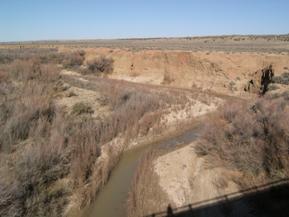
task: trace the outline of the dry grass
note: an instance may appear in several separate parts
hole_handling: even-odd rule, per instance
[[[31,60],[26,61],[22,60],[18,60],[2,68],[1,93],[2,94],[0,104],[1,113],[0,124],[0,138],[1,158],[7,157],[7,161],[1,162],[0,169],[1,173],[0,212],[0,216],[59,216],[61,209],[61,205],[65,199],[62,197],[65,191],[48,192],[47,187],[63,176],[54,170],[58,170],[61,174],[67,171],[63,165],[65,162],[59,152],[55,152],[62,146],[58,143],[49,143],[50,139],[58,139],[54,135],[54,120],[56,116],[56,111],[52,101],[54,83],[58,78],[58,69],[52,65],[42,65]],[[57,144],[53,147],[51,144]]]
[[[66,186],[61,186],[56,182],[68,173],[67,166],[66,166],[63,154],[50,144],[40,145],[41,144],[36,144],[31,147],[25,149],[17,159],[17,162],[13,162],[15,165],[7,171],[1,172],[1,187],[0,196],[1,200],[0,205],[0,212],[1,216],[61,216],[62,211],[62,207],[67,201],[66,195],[69,193],[70,189]],[[6,177],[2,176],[6,173]]]
[[[270,179],[288,177],[289,159],[288,153],[289,143],[289,109],[288,98],[280,96],[274,99],[266,98],[259,99],[255,104],[235,104],[225,106],[221,112],[207,125],[203,134],[201,142],[196,146],[196,152],[202,156],[207,156],[212,165],[221,165],[237,170],[254,177],[264,176]]]
[[[8,92],[5,92],[5,99],[0,102],[1,114],[0,135],[1,156],[7,158],[7,161],[1,162],[0,169],[1,174],[0,207],[0,212],[1,216],[60,216],[62,211],[62,206],[67,203],[65,195],[68,195],[68,189],[64,186],[58,186],[57,181],[68,173],[67,161],[65,161],[65,156],[66,152],[61,152],[63,143],[55,137],[55,130],[58,113],[53,103],[52,98],[54,92],[53,88],[56,81],[59,77],[57,68],[52,65],[43,65],[37,62],[17,60],[6,68],[7,81],[11,87]]]
[[[72,160],[70,169],[72,178],[76,187],[80,187],[84,184],[88,182],[88,180],[92,173],[92,169],[95,162],[97,158],[100,154],[100,140],[99,136],[97,132],[102,133],[99,130],[98,125],[92,120],[88,118],[84,118],[73,122],[69,131],[68,144],[72,148],[73,152]]]
[[[124,82],[120,82],[103,78],[88,78],[93,82],[87,82],[83,83],[76,79],[68,79],[67,77],[66,81],[73,86],[75,86],[99,92],[102,97],[98,99],[101,104],[107,106],[111,115],[102,122],[103,130],[109,136],[104,136],[110,138],[121,134],[129,139],[137,137],[141,133],[147,132],[148,129],[162,127],[158,125],[162,114],[161,109],[176,101],[177,96],[175,97],[169,96],[166,92],[162,93],[156,92],[144,87],[133,87]]]
[[[37,63],[29,61],[28,62],[16,61],[7,68],[9,73],[6,74],[10,86],[4,94],[5,95],[4,99],[1,103],[1,123],[0,128],[2,133],[0,135],[0,149],[13,149],[13,145],[18,141],[27,139],[37,121],[45,119],[48,121],[52,120],[54,113],[54,108],[51,99],[53,92],[53,86],[58,77],[58,72],[57,68],[49,65],[41,65]]]
[[[62,63],[64,56],[63,54],[58,52],[58,49],[38,48],[27,48],[23,49],[21,48],[19,49],[0,49],[0,64],[7,64],[11,63],[15,60],[24,60],[38,59],[41,63],[46,64],[51,63],[55,64],[59,64]]]

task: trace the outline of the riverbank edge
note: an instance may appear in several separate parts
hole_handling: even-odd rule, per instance
[[[84,211],[94,200],[91,200],[85,203],[85,206],[83,206],[83,193],[86,192],[90,194],[96,191],[96,194],[92,197],[95,199],[98,194],[109,180],[111,174],[121,158],[124,153],[129,151],[158,143],[168,139],[176,137],[195,127],[199,125],[199,124],[207,114],[201,116],[192,118],[181,125],[180,125],[178,120],[177,122],[166,128],[159,133],[155,134],[154,133],[138,138],[131,142],[127,144],[125,140],[121,138],[117,138],[106,144],[102,146],[101,151],[101,155],[94,165],[93,174],[91,177],[95,177],[95,179],[91,178],[90,182],[76,192],[71,196],[70,202],[66,209],[65,216],[70,217],[78,217],[84,215]],[[102,174],[102,179],[99,180],[99,174]],[[133,141],[134,145],[130,146]],[[97,189],[95,190],[89,190],[91,189]]]

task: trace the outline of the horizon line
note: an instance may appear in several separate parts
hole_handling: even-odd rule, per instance
[[[54,42],[80,42],[91,41],[95,41],[126,40],[149,40],[170,39],[185,39],[192,38],[190,39],[199,38],[207,38],[228,37],[246,37],[250,36],[261,37],[276,37],[289,36],[289,33],[284,33],[278,34],[270,33],[268,34],[226,34],[206,35],[201,35],[181,36],[166,36],[146,37],[136,37],[110,38],[90,38],[84,39],[86,38],[80,39],[82,38],[72,39],[74,38],[68,39],[49,39],[29,40],[9,41],[0,41],[0,44],[15,44],[20,43],[18,44],[33,43]]]

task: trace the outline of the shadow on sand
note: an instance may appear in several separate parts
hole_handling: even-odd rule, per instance
[[[253,187],[239,192],[233,193],[207,200],[177,208],[173,208],[169,204],[166,210],[158,213],[154,213],[144,217],[186,217],[192,216],[196,217],[200,216],[205,217],[250,217],[289,217],[289,179],[282,179],[265,185]]]

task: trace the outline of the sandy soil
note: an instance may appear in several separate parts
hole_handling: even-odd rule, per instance
[[[204,159],[197,156],[193,149],[195,142],[184,147],[157,158],[154,163],[154,170],[159,178],[159,184],[162,190],[167,194],[168,198],[174,205],[174,207],[181,207],[185,205],[204,201],[228,194],[237,192],[240,190],[237,184],[231,181],[239,175],[223,168],[206,169],[206,164]],[[210,215],[217,216],[222,216],[222,210],[214,210],[214,213],[210,213]],[[242,204],[242,214],[247,213],[246,205]]]

